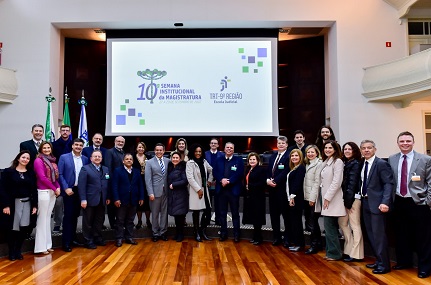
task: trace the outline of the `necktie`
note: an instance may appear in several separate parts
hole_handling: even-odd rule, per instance
[[[279,161],[280,157],[281,154],[279,153],[277,157],[273,166],[272,173],[273,176],[274,174],[276,169]]]
[[[36,143],[36,147],[39,148],[41,144],[41,142],[39,141],[37,142]]]
[[[165,168],[161,157],[159,160],[159,162],[161,169],[162,175],[166,174],[165,173]]]
[[[367,194],[367,184],[368,168],[368,162],[366,161],[365,163],[363,179],[362,190],[362,196],[366,196]]]
[[[407,194],[407,159],[406,155],[403,155],[403,159],[401,171],[400,191],[400,193],[403,197],[404,196]]]
[[[95,147],[94,150],[100,150],[100,148],[99,147]]]

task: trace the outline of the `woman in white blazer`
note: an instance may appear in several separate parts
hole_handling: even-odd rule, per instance
[[[324,216],[324,224],[326,240],[326,261],[341,260],[343,254],[338,237],[338,218],[346,215],[346,212],[343,201],[343,194],[341,186],[342,185],[344,164],[341,158],[342,156],[340,147],[336,141],[329,141],[324,144],[324,160],[320,177],[321,192],[322,200],[318,202],[316,207],[317,209],[321,208],[321,215]]]
[[[195,240],[199,242],[203,239],[208,240],[212,240],[205,234],[205,228],[209,225],[211,217],[211,208],[210,197],[208,187],[213,180],[212,172],[212,168],[208,162],[204,158],[203,148],[198,144],[193,144],[190,148],[188,154],[188,160],[186,166],[186,174],[189,185],[189,207],[193,212],[192,214],[193,220]],[[199,228],[199,217],[202,209],[203,213]]]
[[[318,221],[320,214],[319,212],[315,212],[315,206],[316,202],[319,198],[320,190],[320,174],[322,162],[321,157],[320,151],[317,146],[313,145],[308,145],[305,150],[306,156],[304,160],[306,168],[306,172],[304,180],[304,212],[308,212],[308,215],[304,215],[310,218],[305,220],[306,225],[311,229],[311,234],[310,238],[311,242],[311,247],[305,251],[305,254],[314,254],[322,249],[321,240],[321,230]]]

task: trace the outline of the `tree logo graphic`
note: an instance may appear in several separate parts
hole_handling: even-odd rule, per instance
[[[145,80],[150,80],[150,82],[147,87],[145,83],[138,86],[140,89],[141,87],[141,92],[140,97],[137,98],[137,100],[146,100],[144,99],[150,100],[150,103],[153,104],[153,100],[156,98],[158,89],[156,84],[153,82],[162,78],[167,75],[167,71],[161,71],[157,69],[152,70],[148,69],[145,69],[147,70],[137,72],[137,75]],[[144,97],[144,93],[145,91],[145,95]]]

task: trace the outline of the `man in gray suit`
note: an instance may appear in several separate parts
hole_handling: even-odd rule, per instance
[[[360,184],[363,217],[368,237],[376,258],[376,262],[372,264],[367,264],[366,268],[372,268],[374,274],[384,274],[390,272],[390,265],[388,239],[386,233],[386,225],[387,215],[393,204],[393,187],[394,183],[393,174],[390,165],[384,160],[375,156],[376,148],[375,143],[371,140],[363,140],[360,145],[361,153],[365,160],[362,167]]]
[[[416,251],[418,256],[418,278],[425,278],[429,276],[431,272],[431,213],[430,209],[431,205],[431,157],[418,153],[413,150],[414,142],[414,135],[407,131],[399,134],[397,138],[397,142],[400,152],[389,157],[389,161],[395,177],[396,184],[394,188],[395,195],[394,212],[397,264],[391,268],[398,270],[404,269],[412,267],[413,259],[413,252]]]
[[[102,154],[100,150],[95,150],[90,157],[91,163],[82,167],[78,177],[78,192],[80,197],[81,205],[83,209],[83,221],[82,225],[83,235],[86,241],[86,247],[90,249],[95,249],[97,244],[102,246],[106,245],[102,235],[102,229],[105,212],[105,204],[109,204],[108,191],[110,175],[107,167],[101,165],[102,158]]]
[[[145,178],[146,186],[149,198],[149,202],[152,215],[152,223],[153,241],[156,242],[160,239],[166,241],[168,240],[166,234],[168,222],[167,205],[167,169],[170,159],[163,157],[165,151],[165,147],[162,143],[157,143],[154,150],[156,155],[146,163]]]

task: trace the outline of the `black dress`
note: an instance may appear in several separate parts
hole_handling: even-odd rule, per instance
[[[148,193],[146,189],[145,178],[145,169],[146,161],[145,161],[141,164],[138,159],[135,153],[133,156],[133,163],[132,167],[135,168],[140,169],[141,171],[141,176],[143,184],[144,190],[144,201],[143,205],[137,205],[137,211],[140,212],[150,211],[149,200]],[[148,156],[144,154],[144,155],[148,160]]]
[[[246,177],[248,173],[248,190],[246,190],[245,202],[244,209],[244,216],[248,216],[248,218],[243,219],[243,224],[248,223],[261,227],[261,226],[266,224],[266,212],[265,214],[266,204],[265,194],[266,186],[266,168],[262,166],[256,165],[250,172],[250,167],[246,171]],[[247,186],[247,180],[245,184]]]

